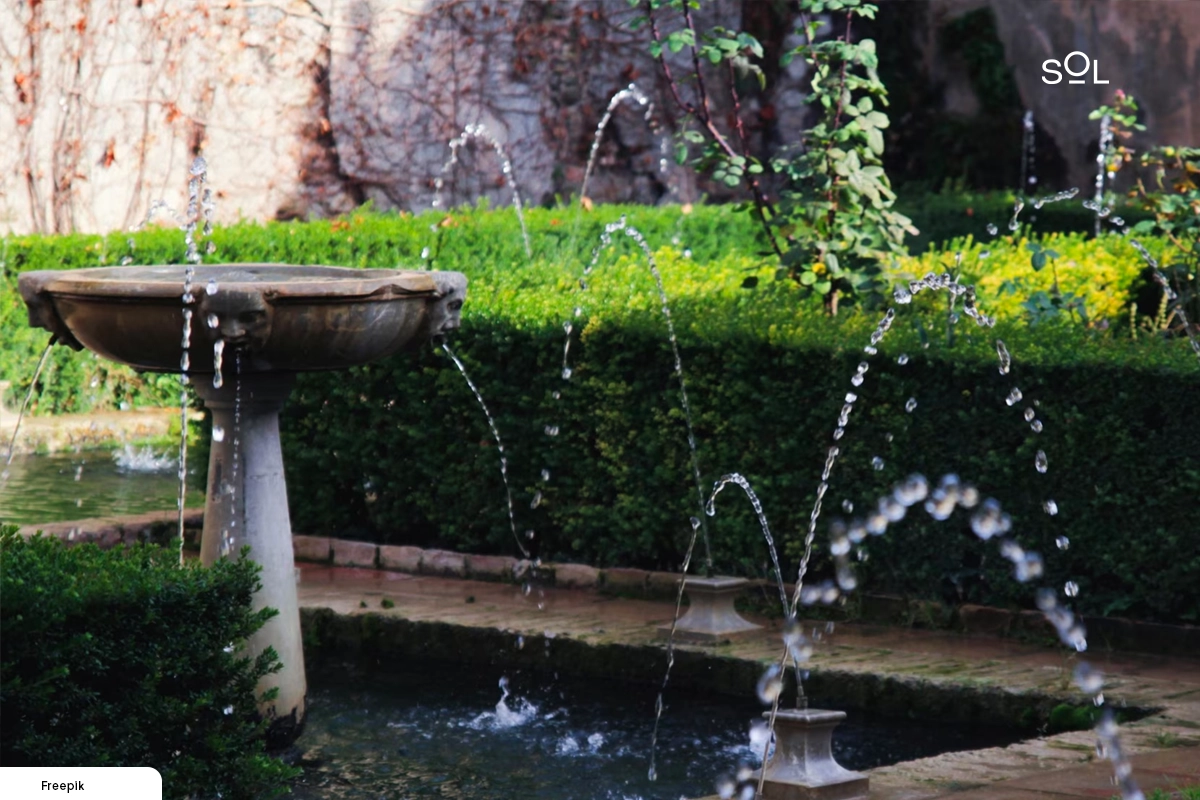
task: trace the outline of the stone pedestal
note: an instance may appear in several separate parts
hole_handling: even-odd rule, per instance
[[[734,608],[734,600],[749,583],[745,578],[727,577],[699,578],[688,576],[685,583],[685,592],[689,600],[688,609],[675,625],[675,640],[687,643],[711,644],[745,635],[761,629],[759,625],[750,622],[741,617]],[[660,639],[670,635],[671,626],[663,626],[659,628]]]
[[[305,714],[306,683],[293,556],[292,536],[279,434],[279,413],[295,380],[292,373],[251,373],[239,377],[229,374],[222,389],[213,388],[210,375],[197,376],[194,386],[212,414],[214,434],[211,447],[200,561],[208,567],[221,557],[236,558],[243,545],[250,545],[249,557],[262,566],[261,589],[254,598],[254,608],[271,607],[279,611],[248,642],[249,655],[254,655],[273,645],[283,666],[281,671],[264,677],[257,690],[260,694],[275,687],[279,690],[275,700],[260,704],[260,712],[271,721],[267,745],[273,749],[288,744],[301,733]]]
[[[833,729],[847,716],[844,712],[825,710],[781,710],[776,714],[775,731],[775,750],[765,767],[766,776],[761,796],[762,800],[850,800],[868,797],[868,775],[847,770],[837,764],[832,755],[831,742]],[[769,719],[769,712],[763,715]]]

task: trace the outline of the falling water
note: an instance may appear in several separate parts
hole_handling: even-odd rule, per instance
[[[1036,129],[1032,110],[1026,110],[1023,117],[1023,129],[1022,152],[1020,171],[1020,182],[1017,193],[1028,196],[1037,184],[1035,150],[1036,152]]]
[[[459,136],[449,141],[450,156],[443,166],[440,174],[435,180],[435,197],[432,204],[433,208],[440,208],[442,204],[442,194],[446,176],[457,163],[459,149],[471,139],[481,139],[490,145],[500,160],[503,174],[513,193],[513,203],[520,226],[525,250],[527,257],[531,257],[531,245],[524,218],[522,201],[516,181],[512,164],[507,154],[500,143],[487,129],[483,124],[468,124]]]
[[[695,485],[705,551],[705,565],[707,570],[713,566],[707,527],[704,523],[705,496],[703,490],[691,409],[687,393],[686,382],[675,329],[661,273],[649,244],[640,232],[627,224],[626,218],[623,214],[618,221],[605,226],[600,242],[593,251],[591,260],[579,281],[581,290],[587,291],[587,278],[598,263],[603,250],[611,245],[613,234],[621,230],[640,247],[644,254],[656,284],[662,313],[668,329],[668,336],[674,359],[674,373],[678,379],[681,403],[686,427],[690,461]],[[573,372],[569,362],[569,352],[573,325],[568,321],[564,326],[567,335],[564,346],[562,376],[564,380],[569,380]],[[582,306],[574,308],[574,317],[582,315]]]
[[[658,733],[664,706],[663,700],[675,660],[675,636],[681,612],[686,583],[686,577],[693,555],[699,532],[702,528],[702,519],[698,517],[690,517],[692,531],[681,567],[681,577],[677,588],[675,608],[668,636],[667,647],[667,666],[661,686],[655,702],[655,717],[650,748],[650,761],[648,769],[648,780],[657,781],[656,757]]]
[[[1176,302],[1178,296],[1161,270],[1158,262],[1138,240],[1130,238],[1129,242],[1152,270],[1152,276],[1162,289],[1168,302]],[[1179,319],[1190,342],[1192,349],[1200,359],[1200,339],[1190,323],[1182,304],[1175,306],[1174,312]]]
[[[451,359],[463,377],[476,399],[487,420],[489,428],[496,443],[500,460],[500,470],[506,493],[507,501],[507,512],[513,537],[520,551],[525,558],[529,557],[529,551],[525,548],[516,531],[513,502],[507,472],[508,463],[504,445],[497,428],[495,421],[488,408],[481,393],[468,374],[462,362],[446,343],[442,343],[442,348]]]
[[[1106,176],[1111,180],[1114,174],[1108,170],[1108,160],[1113,140],[1110,115],[1104,114],[1100,121],[1099,149],[1096,159],[1097,169],[1092,209],[1096,214],[1094,234],[1099,237],[1101,228],[1101,211],[1104,205],[1104,187]]]
[[[1055,194],[1045,196],[1033,199],[1033,209],[1040,209],[1045,205],[1071,199],[1077,196],[1079,192],[1079,188],[1073,187],[1073,188],[1055,193]]]
[[[1024,201],[1020,198],[1017,198],[1014,202],[1013,214],[1008,225],[1008,229],[1014,232],[1019,229],[1019,216],[1025,205]]]
[[[669,159],[669,139],[656,125],[653,120],[654,104],[633,82],[613,95],[596,129],[580,191],[581,198],[587,197],[587,189],[596,161],[604,132],[619,104],[629,98],[646,110],[643,117],[652,133],[659,137],[660,147],[659,170],[664,174],[668,171]]]
[[[922,278],[896,288],[893,299],[900,305],[910,304],[916,294],[926,290],[945,291],[953,297],[963,297],[963,312],[981,327],[993,327],[996,320],[978,310],[974,285],[962,285],[948,271],[939,275],[931,272]],[[828,448],[825,463],[811,512],[791,607],[794,614],[802,591],[824,497],[828,488],[830,475],[840,453],[839,446],[833,445]],[[894,321],[895,309],[889,308],[878,324],[863,351],[872,356]],[[833,435],[835,443],[843,437],[858,395],[850,391],[845,397]],[[862,384],[862,378],[868,367],[863,361],[850,381],[856,388]],[[904,407],[911,413],[917,406],[915,398],[910,398]]]
[[[44,349],[36,365],[30,384],[18,413],[13,432],[10,438],[3,471],[0,475],[0,483],[7,482],[10,475],[10,469],[15,451],[15,445],[18,438],[21,423],[26,413],[37,385],[38,380],[53,346],[57,341],[57,335],[52,335]]]
[[[203,219],[202,234],[211,238],[214,206],[211,190],[207,185],[207,162],[202,156],[196,156],[189,170],[188,199],[184,220],[186,263],[182,299],[183,307],[183,323],[181,344],[180,377],[180,420],[181,424],[178,473],[179,485],[177,502],[178,512],[177,532],[179,539],[179,555],[181,567],[184,560],[183,542],[186,489],[188,419],[189,396],[187,390],[190,366],[190,346],[194,311],[191,307],[197,301],[192,291],[196,265],[202,261],[196,238],[197,224]],[[207,253],[214,250],[212,239],[208,239]]]
[[[1002,556],[1012,564],[1016,580],[1026,583],[1044,575],[1044,564],[1040,554],[1026,550],[1006,535],[1012,530],[1012,520],[996,500],[988,498],[981,501],[979,491],[950,473],[942,477],[936,487],[930,490],[928,482],[922,475],[914,475],[892,487],[891,492],[879,500],[879,509],[892,508],[872,533],[883,536],[889,523],[903,519],[909,509],[924,501],[923,507],[935,520],[945,520],[957,506],[971,511],[970,526],[977,537],[985,541],[996,538]],[[1132,767],[1119,739],[1118,727],[1112,711],[1106,708],[1096,726],[1099,754],[1113,764],[1115,778],[1124,800],[1145,800],[1132,775]],[[1036,592],[1036,604],[1046,620],[1053,626],[1062,642],[1077,652],[1087,651],[1086,630],[1081,619],[1061,603],[1055,590],[1044,587]],[[830,551],[834,555],[839,583],[843,591],[853,591],[857,586],[853,565],[846,554],[848,548],[841,545],[847,526],[842,522],[831,525]],[[1080,661],[1074,670],[1073,683],[1099,706],[1104,705],[1102,673],[1086,662]],[[1069,580],[1064,587],[1064,594],[1073,598],[1079,594],[1079,586]],[[1060,537],[1059,549],[1066,549],[1065,537]]]
[[[230,516],[230,528],[223,530],[221,554],[227,557],[236,543],[237,527],[239,512],[237,488],[240,469],[240,430],[242,395],[242,350],[237,348],[234,352],[235,382],[233,441],[231,472],[230,478],[223,490],[229,497],[229,507],[234,511]],[[218,437],[218,429],[214,427],[213,438],[221,442],[226,434],[221,430]]]

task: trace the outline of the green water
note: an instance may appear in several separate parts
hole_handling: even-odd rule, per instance
[[[158,511],[175,510],[177,502],[178,484],[175,456],[166,450],[131,449],[117,452],[100,450],[44,455],[17,455],[10,464],[8,481],[0,481],[0,521],[19,524],[32,524]],[[203,506],[204,488],[195,466],[190,464],[186,500],[189,509]]]

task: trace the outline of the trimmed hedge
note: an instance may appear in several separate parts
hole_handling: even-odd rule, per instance
[[[604,208],[575,224],[573,211],[539,210],[529,214],[536,259],[527,264],[512,211],[404,218],[363,212],[330,222],[238,226],[216,232],[221,258],[383,266],[418,263],[422,247],[436,244],[428,225],[445,220],[438,266],[466,271],[472,282],[463,329],[453,342],[494,413],[505,442],[520,535],[531,529],[541,557],[658,568],[677,567],[696,507],[677,389],[658,299],[642,257],[620,234],[581,294],[576,283],[602,224],[626,209],[655,246],[680,236],[680,245],[657,250],[682,348],[705,484],[734,469],[749,477],[790,560],[795,558],[843,396],[852,389],[860,396],[826,502],[827,517],[850,499],[862,510],[891,482],[911,472],[957,472],[1006,504],[1023,545],[1047,554],[1047,581],[1080,583],[1079,611],[1173,621],[1200,621],[1193,576],[1200,565],[1194,504],[1200,493],[1200,430],[1192,414],[1200,373],[1185,341],[1129,340],[1119,325],[1104,331],[1052,321],[1029,329],[1006,298],[995,331],[960,322],[949,345],[944,302],[922,299],[903,309],[876,358],[861,352],[882,310],[861,308],[831,320],[791,282],[778,281],[744,214],[706,207],[681,217],[676,209]],[[297,531],[514,554],[495,444],[470,392],[442,352],[425,349],[345,373],[302,375],[283,419],[293,524]],[[962,520],[937,526],[919,514],[886,538],[869,542],[864,584],[874,590],[1003,605],[1029,605],[1031,590],[1013,583],[994,547],[976,541]],[[768,559],[749,506],[726,492],[710,527],[718,569],[762,574]],[[1123,277],[1141,267],[1136,254],[1115,236],[1089,242],[1069,240],[1073,260],[1106,264]],[[987,262],[1018,273],[1027,261],[1022,242],[1000,238]],[[562,380],[563,321],[575,323],[571,381]],[[1013,375],[998,375],[994,339],[1006,340],[1015,357]],[[1046,431],[1034,436],[1020,413],[1033,400]],[[871,365],[862,388],[848,382],[861,359]],[[1002,402],[1014,385],[1028,398],[1014,409]],[[1038,448],[1050,456],[1047,476],[1032,469]],[[1051,519],[1040,508],[1049,496],[1063,512]],[[996,299],[985,287],[979,303],[989,312]],[[1064,534],[1072,543],[1063,553],[1053,543]],[[919,401],[914,413],[903,410],[909,396]],[[817,574],[828,574],[822,550]]]
[[[60,540],[38,536],[25,540],[9,525],[0,534],[0,584],[4,600],[0,610],[0,632],[3,642],[0,688],[0,759],[7,766],[152,766],[162,774],[165,798],[215,797],[255,799],[281,794],[294,771],[264,754],[264,723],[258,719],[254,695],[257,680],[277,668],[276,654],[269,649],[252,660],[228,646],[253,634],[275,611],[251,611],[251,597],[258,584],[258,565],[248,559],[218,562],[213,568],[179,567],[176,550],[142,545],[103,551],[90,544],[67,548]]]

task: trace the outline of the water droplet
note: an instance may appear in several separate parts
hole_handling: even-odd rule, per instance
[[[864,381],[864,377],[860,372],[851,377],[851,384],[857,387],[861,386]]]
[[[884,469],[885,464],[883,459],[878,456],[873,457],[871,462],[872,466],[875,471],[880,471]]]
[[[978,255],[978,259],[983,260],[988,258],[991,254],[990,250],[982,250]]]
[[[1064,586],[1064,593],[1069,597],[1076,597],[1079,593],[1079,586],[1073,581],[1067,581]]]
[[[559,433],[559,427],[552,425],[547,425],[544,429],[545,435],[550,436],[557,436]]]
[[[1044,451],[1038,450],[1035,459],[1035,467],[1039,473],[1046,473],[1048,469],[1048,460]]]
[[[863,347],[863,351],[869,355],[874,355],[878,352],[877,348],[871,345]]]
[[[1011,525],[1011,520],[1007,514],[1003,512],[1000,503],[993,498],[987,498],[972,515],[970,520],[972,530],[980,539],[987,540],[1010,529]]]
[[[749,735],[749,741],[752,748],[760,751],[769,743],[771,736],[771,732],[769,727],[764,720],[756,720],[750,724]]]
[[[206,292],[208,296],[217,295],[219,288],[217,280],[215,278],[209,280],[206,287]]]
[[[732,800],[736,789],[736,784],[732,776],[724,775],[717,779],[715,786],[718,797],[722,800]]]
[[[759,700],[765,705],[771,705],[778,699],[783,687],[780,667],[776,664],[771,664],[760,678],[756,688]]]
[[[833,437],[834,441],[839,440],[843,437],[845,432],[845,428],[841,426],[837,427],[833,433]]]
[[[848,499],[844,499],[841,504],[843,509],[846,513],[852,513],[854,508],[853,502]]]
[[[541,469],[541,478],[543,482],[548,482],[550,478],[550,471],[547,469]]]
[[[894,298],[897,303],[904,304],[908,304],[912,302],[912,294],[908,289],[902,286],[897,286],[894,292]]]
[[[909,356],[906,354],[901,354],[896,358],[896,363],[901,366],[906,365],[909,361]]]
[[[1056,545],[1059,549],[1064,551],[1068,549],[1070,545],[1070,541],[1068,537],[1064,536],[1060,536],[1056,538]]]
[[[910,397],[905,405],[905,410],[910,413],[914,411],[918,405],[915,398]]]
[[[1001,340],[996,340],[996,349],[999,360],[999,370],[1001,374],[1008,374],[1011,367],[1011,357],[1003,341]]]
[[[1105,701],[1104,695],[1101,691],[1094,696],[1093,701],[1094,705],[1098,707],[1104,705]],[[1118,765],[1118,773],[1120,770],[1120,765]]]
[[[212,428],[212,439],[216,442],[222,442],[225,437],[225,430],[220,426],[214,424]]]
[[[1035,433],[1040,433],[1043,429],[1043,423],[1039,420],[1035,420],[1031,422],[1030,427]]]
[[[845,396],[845,403],[850,404],[855,403],[858,398],[856,394],[852,393],[847,393]]]
[[[562,377],[564,380],[568,380],[572,377],[573,372],[572,368],[565,366],[562,370]]]
[[[986,227],[988,234],[992,236],[996,236],[999,230],[997,226],[993,223],[989,223]]]
[[[1025,421],[1030,422],[1035,418],[1036,414],[1035,410],[1033,408],[1029,407],[1024,410],[1024,417]]]
[[[1021,390],[1018,388],[1013,388],[1007,396],[1005,401],[1007,405],[1011,407],[1021,400],[1023,396]]]
[[[216,329],[219,324],[219,317],[214,313],[209,313],[206,317],[206,322],[207,326],[211,329]]]
[[[535,494],[531,502],[530,507],[531,509],[535,509],[539,507],[542,501],[543,497],[543,493],[539,491],[535,493]]]
[[[887,432],[884,437],[886,442],[890,443],[894,441],[894,434],[890,432]]]
[[[230,706],[226,706],[223,710],[224,715],[232,715],[234,710],[233,706],[231,704]]]
[[[1080,662],[1075,668],[1073,672],[1073,678],[1076,685],[1084,693],[1091,695],[1097,695],[1103,687],[1104,682],[1102,674],[1086,662]]]

